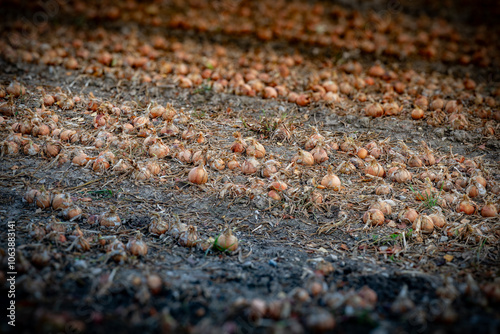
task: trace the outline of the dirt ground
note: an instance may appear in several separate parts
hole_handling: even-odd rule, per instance
[[[14,81],[21,83],[27,92],[15,97],[8,93],[0,101],[3,117],[0,129],[2,148],[0,167],[1,309],[9,307],[8,290],[7,222],[16,222],[16,328],[9,326],[3,317],[0,327],[3,333],[328,333],[500,333],[499,217],[482,217],[480,209],[488,203],[499,206],[500,148],[498,115],[498,54],[488,66],[447,63],[418,56],[402,60],[386,55],[367,54],[278,40],[263,41],[250,35],[236,37],[224,31],[198,33],[190,27],[170,28],[150,26],[132,16],[107,22],[97,16],[79,20],[58,13],[43,27],[34,40],[17,45],[11,41],[23,16],[30,18],[37,8],[29,8],[5,19],[1,35],[2,57],[0,61],[0,82],[3,91]],[[155,68],[122,65],[123,72],[98,64],[99,44],[109,45],[128,38],[133,30],[140,45],[160,33],[185,54],[167,48],[165,57],[176,69],[182,61],[192,65],[212,45],[222,46],[230,68],[244,72],[243,58],[249,55],[266,64],[265,55],[301,55],[302,63],[283,84],[310,95],[311,101],[303,107],[282,97],[267,99],[227,90],[218,92],[206,82],[185,89],[176,70],[154,79]],[[428,124],[437,112],[429,110],[424,119],[415,120],[410,117],[416,96],[408,92],[411,85],[395,99],[403,108],[397,116],[367,117],[364,109],[372,102],[382,102],[384,84],[356,88],[354,94],[341,94],[338,102],[313,101],[314,89],[308,89],[308,79],[325,71],[338,71],[353,59],[361,64],[363,81],[368,76],[365,72],[378,62],[400,75],[413,67],[426,84],[450,85],[450,91],[428,95],[460,100],[468,125],[456,127],[447,114],[440,124]],[[207,163],[220,158],[229,163],[236,130],[263,143],[267,153],[260,163],[272,158],[280,162],[279,173],[272,177],[207,166],[208,182],[198,185],[188,181],[188,174],[195,164],[180,161],[178,140],[193,152],[205,149]],[[178,112],[174,122],[181,131],[174,137],[161,137],[171,152],[162,159],[150,158],[145,141],[167,124],[161,117],[149,120],[152,133],[126,132],[124,124],[134,124],[138,117],[148,115],[152,106],[169,104]],[[452,181],[483,175],[487,182],[486,193],[472,198],[478,207],[471,216],[455,210],[473,182],[446,192],[434,181],[437,204],[416,200],[413,188],[424,191],[427,184],[421,174],[430,171]],[[414,176],[408,183],[365,174],[370,159],[359,159],[356,150],[374,141],[382,150],[379,160],[387,171],[398,161],[432,152],[438,162],[432,165],[406,168]],[[37,126],[36,114],[48,125],[56,114],[55,128],[78,130],[80,140],[64,140],[53,134],[38,137],[27,132],[17,154],[6,149],[23,121]],[[40,208],[26,200],[26,191],[43,187],[53,194],[64,191],[83,212],[70,220],[63,211]],[[328,140],[327,161],[307,167],[292,161],[314,132],[314,126]],[[398,215],[409,206],[423,216],[440,211],[448,223],[426,235]],[[363,215],[376,200],[386,200],[393,208],[379,227],[363,222]],[[197,246],[185,248],[172,231],[177,219],[198,229]],[[239,241],[238,250],[229,252],[215,246],[201,249],[208,237],[216,238],[229,229]],[[57,48],[73,51],[77,37],[92,54],[78,59],[78,68],[70,68]],[[476,95],[460,96],[464,72],[478,84],[473,92],[494,99],[492,105],[474,103]],[[137,255],[127,246],[124,252],[109,252],[110,243],[117,240],[125,245],[139,237],[147,244],[147,255]],[[120,227],[106,228],[92,220],[114,207],[121,219]],[[325,189],[319,184],[331,164],[342,183],[341,189]],[[117,157],[108,170],[96,170],[94,163],[106,149]],[[171,228],[159,237],[151,233],[150,226],[158,214]],[[44,95],[64,95],[41,116]],[[141,168],[152,162],[160,165],[160,173],[142,178]],[[107,125],[94,126],[107,101],[121,111],[105,110]],[[268,191],[278,179],[289,185],[273,199]],[[190,123],[205,141],[182,138]],[[464,19],[454,23],[465,34],[476,26]],[[75,164],[73,158],[82,151],[90,157],[84,167]],[[391,184],[392,192],[378,196],[374,190],[382,184]],[[31,142],[40,145],[40,151],[32,155],[22,152]],[[58,143],[60,151],[52,156],[47,149],[48,143]],[[114,169],[121,159],[132,167],[122,172]],[[337,82],[356,79],[350,74],[338,75]],[[486,119],[477,118],[478,109],[490,111]],[[52,221],[63,221],[64,232],[55,229]],[[354,151],[339,148],[344,142],[353,143]],[[150,58],[149,63],[161,64],[163,55]],[[280,138],[279,129],[289,129],[289,138]],[[238,153],[235,158],[242,164],[249,157]],[[101,136],[103,131],[116,136],[115,141]],[[8,12],[16,13],[16,2],[10,2]],[[453,201],[442,200],[445,193],[456,196]],[[365,103],[358,100],[363,91],[369,96]],[[73,101],[74,107],[63,107],[64,101]],[[416,19],[414,6],[406,11]],[[104,145],[97,147],[98,138],[104,138]],[[84,142],[82,133],[91,134]],[[80,245],[86,239],[88,249]]]

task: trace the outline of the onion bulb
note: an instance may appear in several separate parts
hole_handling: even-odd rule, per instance
[[[447,224],[445,216],[441,213],[434,213],[428,216],[432,221],[435,227],[442,228]]]
[[[429,216],[425,215],[421,215],[413,222],[412,227],[414,231],[418,233],[420,231],[427,234],[432,233],[434,229],[434,224],[432,220]]]
[[[109,211],[102,213],[99,218],[100,226],[110,228],[117,227],[121,225],[121,220],[119,216],[116,212],[117,208],[115,206],[111,206]]]
[[[199,238],[196,227],[192,225],[189,225],[186,231],[182,232],[179,236],[179,244],[184,247],[192,247],[196,246],[197,243]]]
[[[259,143],[256,139],[252,138],[251,139],[251,145],[249,145],[246,149],[246,154],[249,156],[253,156],[256,158],[263,158],[265,155],[266,151],[263,145]]]
[[[71,197],[69,194],[65,193],[54,194],[52,201],[52,208],[55,210],[60,210],[65,209],[71,206],[73,202]]]
[[[368,209],[363,216],[363,220],[365,224],[370,224],[373,226],[379,226],[383,224],[385,219],[384,215],[382,211],[378,209]]]
[[[155,212],[152,213],[153,217],[152,220],[148,228],[148,230],[151,234],[156,235],[161,235],[167,232],[169,228],[169,226],[167,222],[161,218],[160,214]]]
[[[142,236],[140,232],[139,231],[136,238],[131,238],[128,242],[126,247],[127,249],[132,255],[137,256],[143,256],[147,255],[148,249],[147,244],[142,240]]]
[[[314,164],[314,159],[313,155],[309,152],[299,149],[297,155],[293,157],[292,162],[294,162],[300,165],[309,166],[315,165]]]
[[[259,163],[253,156],[245,160],[241,166],[241,169],[244,174],[253,174],[257,172],[259,165]]]
[[[484,205],[481,210],[481,216],[486,217],[494,217],[498,214],[496,206],[492,203],[488,203]]]
[[[43,185],[40,190],[39,194],[37,194],[35,198],[35,202],[36,206],[42,209],[49,208],[51,205],[51,197],[50,193],[46,190],[45,189]]]
[[[388,215],[392,214],[392,208],[390,204],[385,201],[383,201],[379,200],[371,205],[370,208],[371,209],[377,209],[381,211],[384,215]]]
[[[411,223],[415,222],[419,215],[417,211],[415,209],[406,207],[403,211],[402,211],[399,213],[398,218],[401,222],[407,222]]]
[[[243,140],[240,132],[236,132],[232,135],[235,139],[231,147],[231,151],[237,153],[243,153],[245,150],[247,146],[247,145]]]
[[[365,170],[365,173],[371,175],[379,177],[384,177],[385,173],[385,171],[383,167],[376,161],[378,160],[372,159],[369,164]]]
[[[468,215],[474,214],[475,210],[476,211],[475,207],[473,203],[467,195],[464,195],[463,199],[459,204],[457,207],[457,212],[463,212]]]
[[[327,175],[324,176],[321,181],[321,185],[326,188],[337,190],[339,190],[341,186],[341,182],[338,176],[333,173],[333,167],[334,166],[330,165],[327,171]]]
[[[311,153],[313,157],[316,164],[320,164],[323,162],[328,160],[328,155],[326,151],[323,147],[323,145],[321,142],[309,153]]]
[[[238,247],[238,241],[237,237],[233,235],[231,230],[228,228],[227,230],[216,239],[216,246],[220,249],[224,251],[235,251]]]
[[[208,180],[208,174],[204,167],[204,165],[202,162],[199,166],[195,167],[189,172],[188,177],[189,182],[196,184],[205,184]]]

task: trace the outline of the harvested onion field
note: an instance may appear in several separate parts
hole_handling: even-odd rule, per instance
[[[0,6],[0,236],[2,333],[500,333],[500,218],[500,26],[497,21],[500,8],[494,1],[457,1],[445,8],[428,1],[364,2],[282,1],[46,1],[41,2],[5,1]]]

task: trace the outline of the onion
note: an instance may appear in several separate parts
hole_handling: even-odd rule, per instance
[[[149,115],[152,119],[153,118],[161,117],[166,110],[165,108],[159,105],[155,106],[156,107],[151,108]]]
[[[48,142],[45,144],[44,151],[49,157],[54,157],[56,156],[60,153],[61,149],[61,145],[57,143],[53,142]]]
[[[423,234],[424,233],[428,234],[433,232],[434,228],[434,224],[432,220],[429,216],[425,215],[421,215],[413,222],[412,227],[417,234],[421,230]]]
[[[388,215],[392,214],[392,208],[390,204],[385,201],[383,201],[379,200],[371,205],[369,208],[370,209],[377,209],[381,211],[384,215]]]
[[[373,117],[380,117],[384,115],[384,108],[379,103],[375,103],[366,107],[365,111],[366,115],[366,116]]]
[[[431,102],[430,109],[434,111],[438,110],[442,110],[443,109],[445,105],[445,101],[439,97]]]
[[[217,158],[211,158],[209,163],[210,167],[216,170],[223,170],[225,167],[225,163],[223,159]]]
[[[464,195],[463,200],[461,201],[457,207],[456,211],[460,213],[461,212],[463,212],[468,215],[474,214],[474,213],[476,210],[474,204],[467,195]]]
[[[279,193],[275,190],[271,190],[268,192],[268,196],[273,199],[277,201],[280,201],[281,199],[281,197]]]
[[[73,202],[71,196],[68,194],[64,193],[61,193],[54,195],[52,201],[52,208],[55,210],[60,210],[65,209],[71,206]]]
[[[416,108],[412,110],[411,115],[412,119],[417,120],[424,118],[424,110],[423,110],[419,108]]]
[[[89,160],[87,155],[84,153],[80,151],[75,156],[72,161],[73,164],[81,166],[85,166]]]
[[[392,103],[384,103],[383,107],[382,105],[384,112],[384,114],[388,116],[398,115],[401,111],[403,108],[403,106],[398,106],[398,104],[394,102],[390,102]]]
[[[320,164],[323,162],[328,160],[328,155],[326,151],[323,147],[323,146],[320,141],[320,143],[309,153],[311,153],[313,157],[316,164]]]
[[[170,103],[168,103],[163,113],[162,114],[162,118],[166,120],[167,121],[172,121],[176,115],[177,113],[177,112]]]
[[[180,161],[184,163],[190,163],[192,159],[192,154],[191,150],[187,149],[184,148],[183,144],[180,144],[179,148],[179,152],[176,154],[176,158]]]
[[[269,188],[278,191],[283,191],[287,189],[287,184],[285,182],[278,180],[271,182]]]
[[[2,144],[2,155],[14,155],[18,153],[19,151],[19,145],[16,143],[12,141],[4,141]]]
[[[311,150],[316,147],[317,143],[325,140],[325,137],[319,133],[319,132],[316,127],[313,127],[314,134],[310,136],[310,137],[305,144],[305,149],[307,150]]]
[[[190,140],[194,138],[196,134],[195,135],[194,126],[193,124],[189,124],[188,127],[188,129],[184,130],[182,134],[181,133],[181,138],[185,140]]]
[[[364,148],[358,148],[357,153],[358,157],[362,159],[365,159],[368,154],[368,151]]]
[[[24,154],[32,156],[37,155],[40,151],[40,146],[36,144],[31,141],[29,141],[23,148],[23,150]]]
[[[36,195],[34,200],[37,207],[42,209],[49,208],[51,205],[51,196],[49,192],[42,186],[42,188],[40,190],[39,194]]]
[[[481,210],[481,216],[486,217],[494,217],[498,214],[496,206],[492,203],[488,203],[484,205]]]
[[[131,238],[128,242],[126,247],[127,249],[132,255],[137,256],[146,256],[148,251],[148,248],[146,244],[142,239],[142,235],[139,231],[136,238]]]
[[[337,190],[339,190],[341,186],[341,182],[338,176],[333,173],[333,167],[334,166],[330,165],[327,171],[327,175],[324,176],[321,181],[321,185],[326,188]]]
[[[194,168],[189,172],[188,177],[189,182],[196,184],[203,184],[207,182],[208,180],[208,174],[204,167],[203,163],[200,164],[200,165]]]
[[[26,90],[24,86],[18,82],[16,81],[12,81],[6,89],[6,92],[13,97],[17,98],[18,97],[21,95],[22,95],[26,94]]]
[[[241,166],[241,169],[244,174],[253,174],[257,172],[259,165],[259,163],[253,156],[245,160]]]
[[[75,219],[73,218],[79,217],[82,213],[82,209],[76,205],[75,206],[74,204],[67,208],[66,208],[62,211],[62,215],[65,219],[70,220]]]
[[[421,160],[417,156],[413,155],[408,159],[408,166],[413,167],[422,167],[423,164]]]
[[[243,153],[245,150],[247,146],[247,145],[243,140],[240,132],[235,132],[233,135],[236,139],[233,143],[231,147],[231,151],[237,153]]]
[[[292,160],[292,162],[296,162],[297,164],[306,166],[310,166],[314,165],[314,158],[311,153],[310,153],[299,148],[298,151],[298,155],[294,156]]]
[[[234,155],[233,155],[231,160],[229,161],[228,161],[227,165],[228,169],[232,170],[235,169],[240,168],[240,163],[236,160],[236,156]]]
[[[107,246],[106,251],[112,255],[113,260],[118,263],[125,261],[127,257],[125,245],[120,241],[118,239],[114,239],[114,241]]]
[[[368,166],[365,170],[365,173],[371,175],[379,177],[384,177],[385,173],[384,168],[377,162],[378,161],[374,159],[372,160],[371,160]]]
[[[153,216],[152,221],[149,226],[148,229],[151,234],[157,235],[161,235],[167,232],[169,228],[169,226],[167,222],[162,219],[161,218],[159,213],[153,212],[152,214]]]
[[[387,195],[392,191],[392,187],[391,186],[386,184],[384,184],[377,186],[377,188],[375,190],[375,194],[380,196],[381,195]]]
[[[323,201],[323,196],[320,192],[316,191],[313,191],[311,195],[311,202],[318,205],[322,203]]]
[[[399,213],[398,218],[401,222],[407,222],[411,223],[415,222],[419,215],[417,211],[412,208],[408,208],[408,207]]]
[[[411,172],[410,172],[404,168],[398,168],[393,175],[393,180],[399,183],[405,183],[411,180],[412,179],[412,175]]]
[[[197,232],[197,230],[195,226],[189,225],[187,228],[187,230],[180,233],[178,241],[181,246],[184,247],[195,247],[198,242],[199,236]]]
[[[166,135],[167,136],[174,137],[178,135],[179,131],[178,127],[174,125],[171,121],[167,121],[167,124],[163,127],[160,130],[160,134]]]
[[[110,166],[109,162],[104,158],[102,157],[97,157],[93,164],[93,170],[96,172],[103,172],[109,168]]]
[[[36,196],[40,194],[40,191],[39,191],[35,189],[29,188],[26,192],[24,198],[29,204],[34,203]]]
[[[155,157],[159,159],[165,158],[168,154],[170,150],[167,145],[163,144],[162,140],[158,138],[158,141],[149,147],[149,154],[151,157]]]
[[[161,172],[161,168],[159,164],[156,161],[156,159],[148,161],[146,165],[146,170],[150,172],[149,173],[153,175],[157,175]],[[115,170],[114,167],[113,170]]]
[[[370,224],[373,226],[379,226],[383,224],[384,222],[384,215],[382,211],[378,209],[368,209],[363,216],[363,220],[365,224]]]
[[[279,162],[276,161],[271,158],[271,159],[266,161],[263,165],[263,167],[261,171],[262,176],[265,177],[269,177],[278,171],[278,168]]]
[[[115,206],[111,206],[109,211],[102,213],[99,217],[99,222],[101,227],[111,228],[120,226],[121,224],[121,220],[119,216],[116,212],[117,208]]]
[[[172,237],[177,238],[184,232],[187,231],[187,225],[181,222],[177,215],[175,215],[175,221],[172,226],[169,232],[170,233]]]
[[[444,215],[440,213],[435,213],[428,216],[432,221],[435,227],[442,228],[447,224],[446,219]]]
[[[235,251],[238,247],[238,241],[237,237],[233,235],[231,230],[228,228],[227,230],[216,239],[216,241],[215,245],[219,248],[224,251]]]
[[[247,147],[246,150],[246,154],[249,156],[253,156],[256,158],[261,158],[265,156],[266,151],[263,145],[259,143],[256,139],[252,138],[250,138],[252,144]]]

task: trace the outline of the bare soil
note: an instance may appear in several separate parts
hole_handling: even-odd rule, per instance
[[[289,191],[279,202],[267,197],[268,178],[237,171],[208,169],[210,182],[196,186],[186,179],[191,166],[169,156],[161,160],[162,173],[140,182],[131,173],[95,172],[91,166],[81,167],[70,163],[74,153],[81,149],[94,158],[105,148],[97,149],[92,144],[64,143],[60,157],[3,154],[0,164],[0,237],[2,241],[1,309],[8,307],[7,292],[7,222],[16,222],[16,328],[9,327],[4,317],[0,326],[3,333],[138,333],[292,333],[315,332],[355,333],[500,333],[499,300],[486,294],[485,284],[498,284],[499,268],[498,217],[486,219],[478,213],[468,216],[455,211],[456,204],[441,207],[450,225],[463,224],[468,232],[449,236],[444,229],[425,235],[416,234],[411,225],[400,221],[397,214],[410,205],[422,214],[432,212],[415,199],[409,185],[420,187],[423,183],[416,177],[427,168],[409,168],[415,179],[407,185],[386,180],[395,190],[389,195],[379,196],[374,193],[380,179],[367,177],[361,167],[349,174],[338,173],[344,186],[339,192],[322,190],[323,202],[315,205],[310,196],[330,165],[337,167],[355,155],[333,150],[322,165],[291,167],[281,175],[289,184]],[[6,87],[15,80],[26,86],[27,94],[12,100],[19,112],[1,125],[1,140],[6,140],[13,122],[23,122],[23,110],[40,108],[41,90],[55,95],[59,88],[67,95],[82,97],[72,110],[50,107],[62,126],[98,134],[92,125],[95,114],[87,108],[90,97],[120,105],[125,101],[136,101],[137,115],[146,113],[152,102],[164,106],[171,103],[176,110],[189,116],[197,131],[205,133],[205,144],[189,143],[191,149],[205,148],[229,161],[233,132],[240,131],[244,137],[256,137],[281,163],[284,170],[311,134],[313,125],[327,138],[340,144],[349,136],[362,146],[373,141],[402,152],[404,143],[413,153],[423,154],[423,142],[431,149],[439,163],[427,169],[440,173],[462,170],[461,157],[479,162],[491,185],[500,182],[500,136],[486,136],[473,120],[469,129],[456,130],[445,124],[434,128],[424,120],[411,120],[409,104],[398,117],[367,118],[357,101],[334,105],[318,102],[302,107],[282,99],[267,99],[215,92],[202,86],[185,89],[174,83],[156,84],[116,78],[111,75],[97,76],[59,66],[9,60],[0,60],[0,84]],[[23,199],[28,187],[67,192],[84,213],[69,224],[66,243],[46,237],[38,241],[30,235],[30,223],[46,226],[58,211],[40,209]],[[301,52],[309,63],[321,62],[327,54],[310,52],[307,47],[279,42],[262,43],[250,37],[241,38],[144,27],[141,33],[148,37],[159,31],[186,44],[218,43],[240,53],[261,48],[279,54]],[[172,226],[176,214],[183,223],[196,226],[201,239],[218,236],[229,226],[240,241],[237,252],[182,247],[168,232],[160,238],[147,231],[156,211]],[[128,255],[125,261],[117,262],[106,252],[97,236],[114,236],[125,244],[140,230],[148,247],[147,256]],[[367,227],[361,217],[377,198],[391,200],[394,205],[383,226]],[[90,224],[88,217],[106,212],[113,205],[117,207],[123,226],[111,231]],[[464,67],[416,59],[401,62],[401,67],[410,68],[415,64],[426,74],[454,69],[457,75]],[[117,157],[144,163],[150,158],[138,146],[128,151],[110,147]],[[90,242],[90,250],[85,252],[72,248],[74,223],[78,224]],[[134,28],[134,23],[86,23],[83,30],[101,26],[116,33]],[[282,141],[273,136],[276,124],[294,125],[290,140]],[[249,191],[258,180],[266,182],[263,190],[238,194],[224,184],[244,185]],[[150,275],[158,275],[163,283],[157,292],[147,283]],[[376,62],[371,56],[357,58],[367,69]],[[49,261],[35,261],[33,255],[47,250]],[[375,292],[375,302],[365,295],[366,286]],[[479,78],[491,69],[473,68]],[[264,300],[267,306],[261,315],[257,300]],[[481,208],[487,198],[474,198]],[[45,138],[31,138],[43,147]],[[498,203],[498,194],[489,193],[493,202]],[[380,159],[390,165],[388,152]],[[52,28],[67,26],[63,19]],[[336,325],[323,327],[332,317]],[[163,120],[151,123],[159,130]],[[63,152],[70,158],[60,164]],[[483,236],[475,229],[486,226]],[[144,139],[133,135],[132,139],[141,143]],[[175,137],[163,140],[171,146]],[[188,126],[179,122],[181,133]]]

